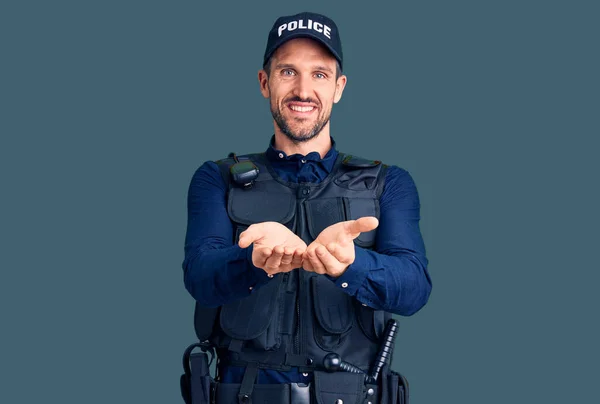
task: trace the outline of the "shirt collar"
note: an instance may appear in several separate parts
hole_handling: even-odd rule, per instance
[[[336,149],[336,145],[335,140],[331,136],[331,148],[321,160],[321,158],[319,153],[315,151],[311,152],[304,156],[298,153],[292,155],[288,155],[284,152],[275,148],[274,146],[275,140],[275,136],[273,135],[270,141],[269,146],[266,151],[266,156],[270,161],[271,163],[280,164],[285,164],[287,163],[296,165],[298,161],[313,161],[321,164],[326,169],[328,173],[332,170],[338,155],[338,151]]]

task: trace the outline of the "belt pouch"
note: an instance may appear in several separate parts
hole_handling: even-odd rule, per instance
[[[192,404],[209,404],[210,400],[211,378],[209,373],[208,356],[205,352],[200,353],[195,353],[190,355],[191,383]]]
[[[404,376],[397,372],[388,370],[387,365],[384,373],[382,373],[381,382],[381,389],[382,393],[381,404],[409,404],[409,397],[408,382]]]
[[[253,386],[251,401],[254,404],[290,404],[290,384],[257,384]],[[216,387],[216,404],[239,404],[239,395],[241,384],[227,383],[218,383]]]
[[[408,404],[409,402],[409,387],[407,379],[401,374],[396,372],[392,372],[392,374],[394,374],[398,376],[398,399],[400,404]]]
[[[399,384],[399,379],[397,374],[391,373],[387,377],[388,381],[389,403],[392,404],[404,404],[403,401],[400,401],[398,396]]]
[[[364,390],[365,384],[365,379],[364,374],[358,374],[346,372],[336,372],[330,373],[326,372],[316,371],[314,374],[314,381],[315,387],[314,391],[316,404],[330,404],[340,402],[335,400],[340,400],[345,404],[356,404],[363,403],[365,394]]]

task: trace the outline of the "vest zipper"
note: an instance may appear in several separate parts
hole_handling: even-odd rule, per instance
[[[297,283],[298,281],[297,288],[296,307],[297,323],[295,337],[295,353],[300,355],[300,336],[302,323],[301,322],[300,310],[301,288],[301,278],[300,269],[297,269]]]
[[[296,289],[297,293],[296,294],[295,304],[296,318],[296,329],[293,334],[293,343],[294,349],[293,353],[298,354],[300,350],[299,335],[301,322],[300,321],[299,286],[300,278],[299,269],[291,273],[293,277],[294,272],[298,273],[297,277],[298,281],[298,285]],[[290,280],[290,273],[284,273],[283,283],[287,285]]]

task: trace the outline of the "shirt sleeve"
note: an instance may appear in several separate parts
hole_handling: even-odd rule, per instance
[[[188,212],[185,242],[185,257],[182,265],[184,273],[184,283],[187,290],[197,302],[206,307],[216,307],[245,297],[270,280],[265,272],[252,264],[252,245],[244,250],[234,243],[233,232],[233,225],[228,215],[226,202],[227,188],[216,163],[208,161],[204,163],[193,175],[188,192],[187,208]]]
[[[386,175],[384,189],[380,198],[380,215],[374,251],[355,246],[355,260],[341,276],[333,281],[349,294],[356,297],[363,304],[376,309],[380,309],[404,316],[412,315],[422,308],[428,301],[432,285],[427,268],[428,263],[423,239],[419,228],[420,212],[420,202],[414,181],[407,171],[395,166],[389,166]]]

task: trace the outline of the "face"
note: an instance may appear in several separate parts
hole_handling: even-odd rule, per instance
[[[336,59],[320,44],[308,38],[298,38],[289,41],[280,46],[271,58],[271,67],[269,77],[263,69],[259,73],[259,80],[263,96],[270,99],[270,108],[277,127],[281,133],[296,143],[307,141],[317,136],[324,128],[328,126],[333,104],[340,100],[347,79],[343,75],[336,79]]]

